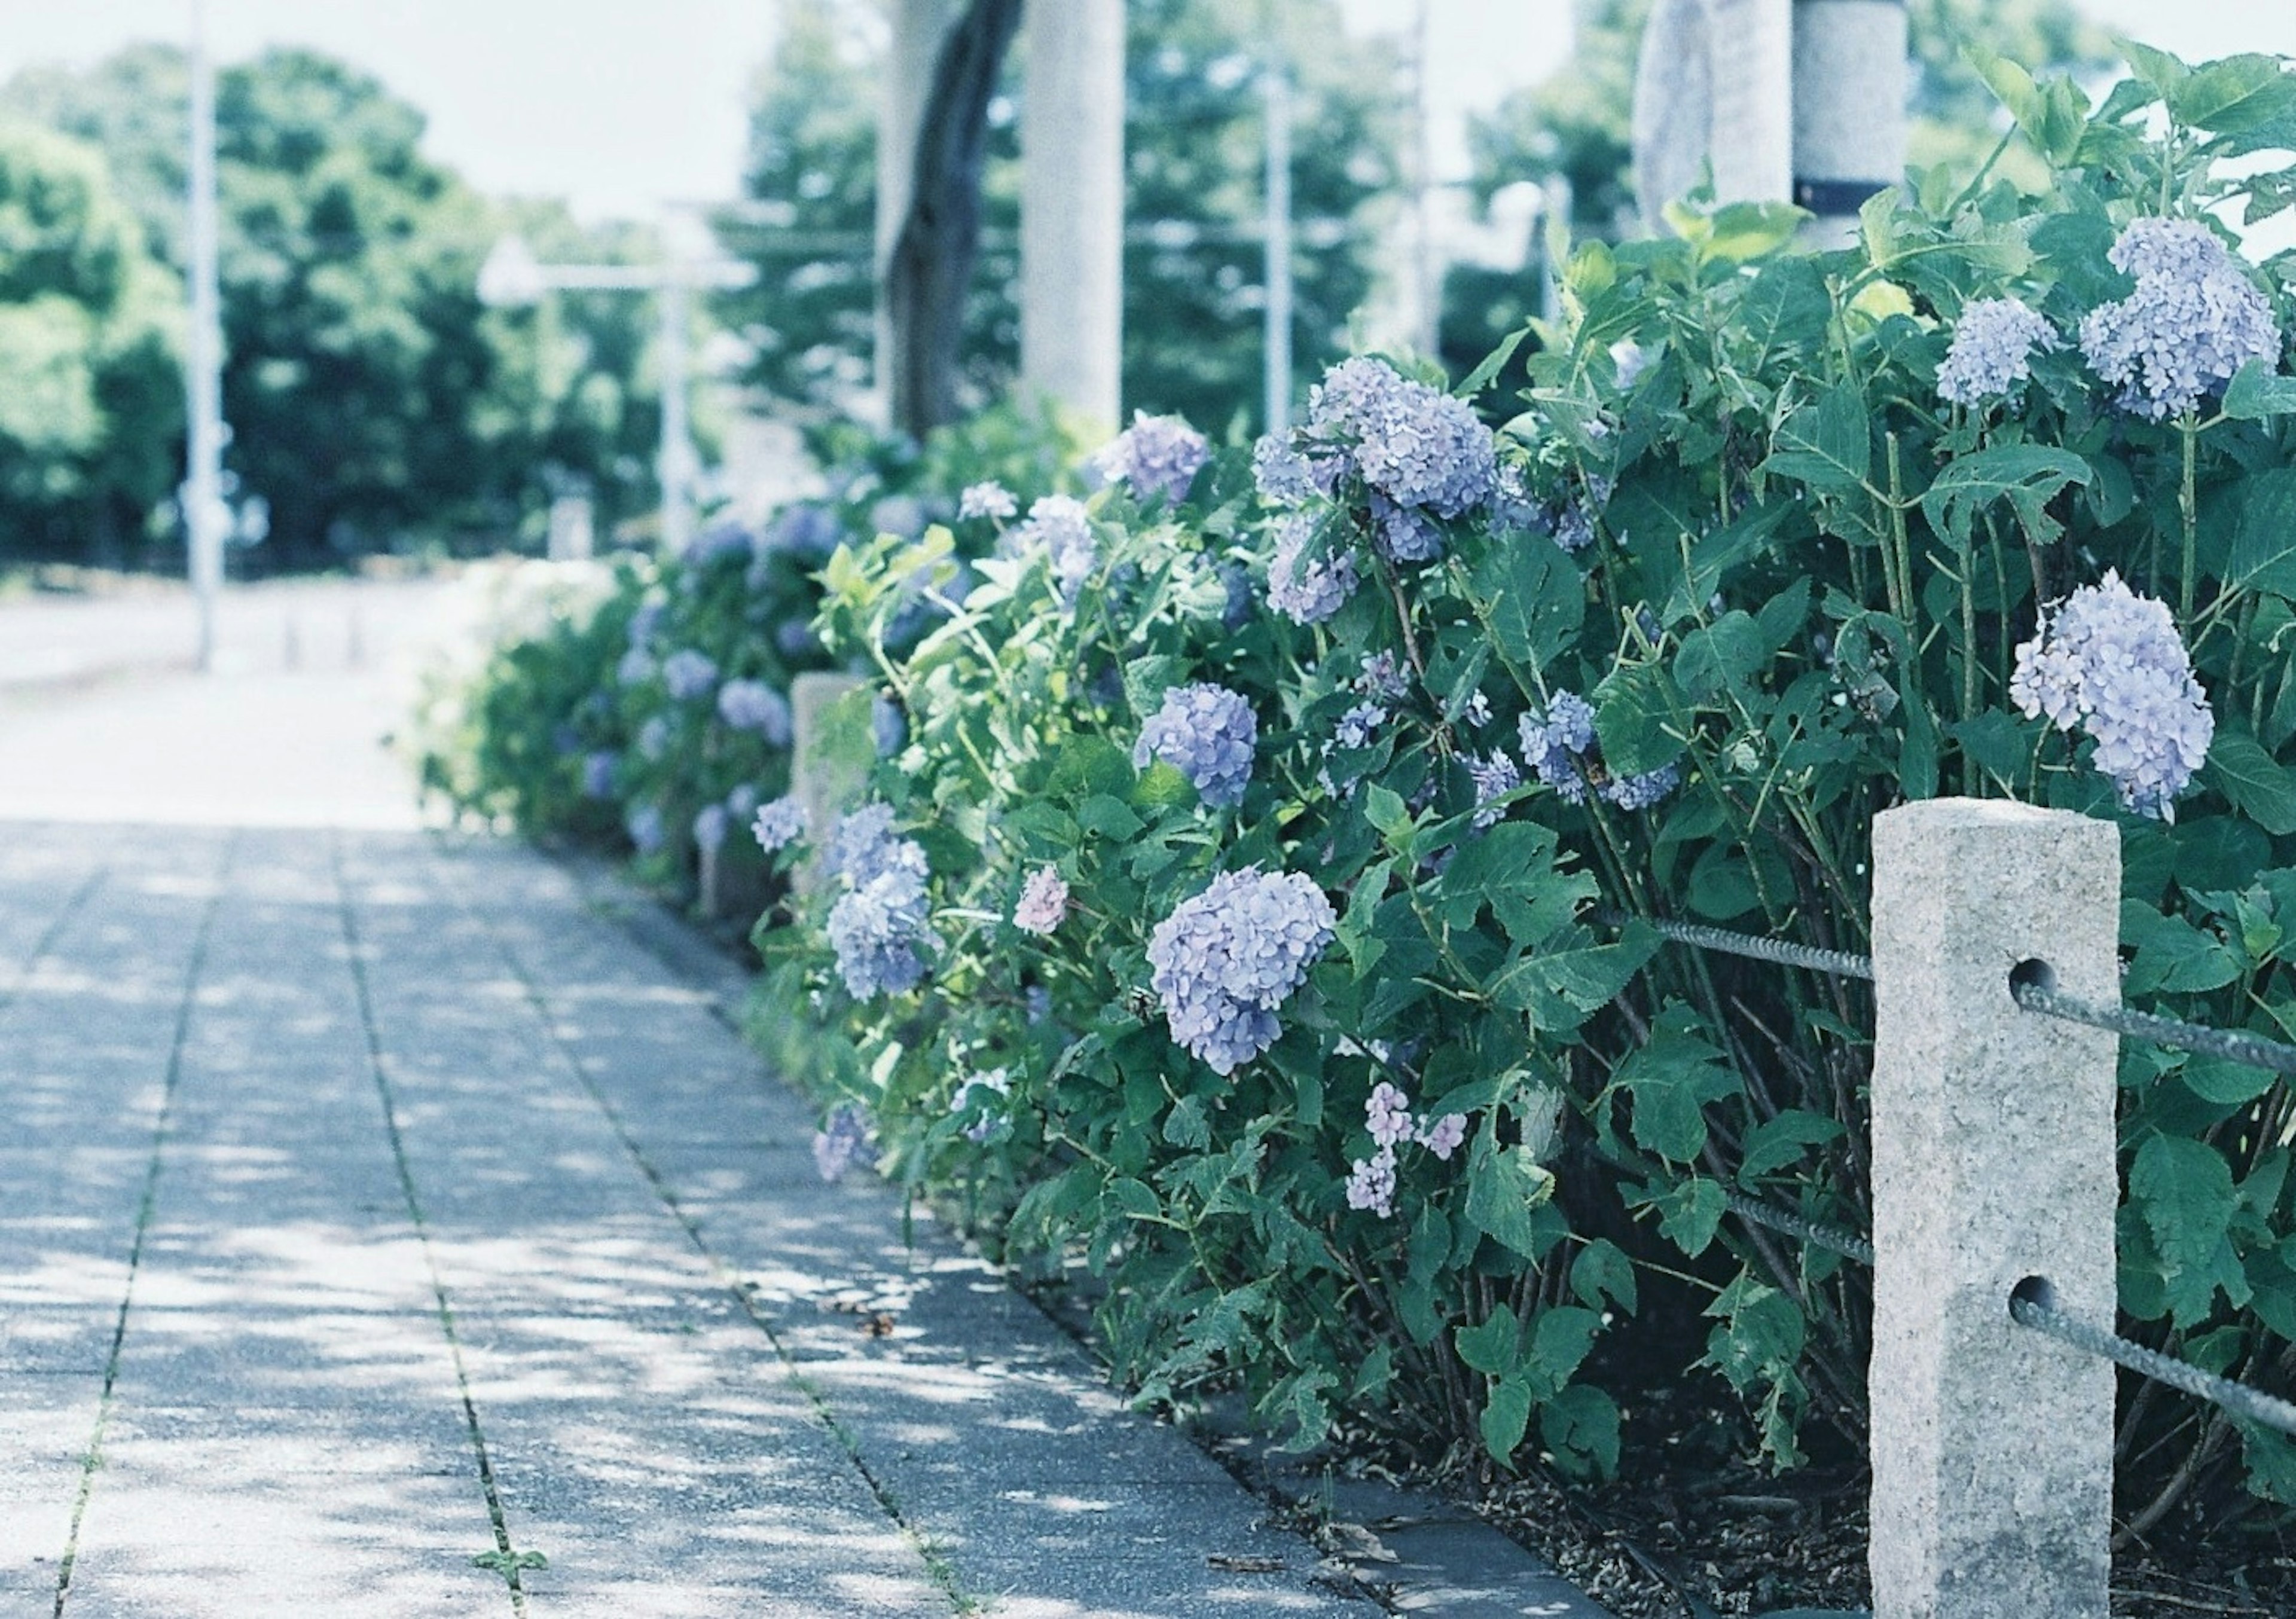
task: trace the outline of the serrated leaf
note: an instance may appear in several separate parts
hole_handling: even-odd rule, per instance
[[[1585,615],[1586,585],[1575,561],[1550,540],[1539,535],[1495,539],[1477,565],[1470,585],[1478,616],[1489,631],[1498,656],[1519,673],[1540,671],[1574,644]]]
[[[2243,364],[2226,389],[2221,406],[2226,416],[2237,420],[2263,420],[2296,413],[2296,378],[2278,372],[2271,361],[2255,357]]]
[[[2071,452],[2041,446],[2021,445],[1997,446],[1956,458],[1942,470],[1922,498],[1922,509],[1934,528],[1960,552],[1968,551],[1977,514],[1997,500],[2007,501],[2030,541],[2046,545],[2062,535],[2063,525],[2046,512],[2046,503],[2068,485],[2087,487],[2095,474],[2086,460]]]
[[[1473,1370],[1495,1378],[1503,1378],[1513,1372],[1521,1357],[1521,1331],[1520,1320],[1508,1311],[1496,1310],[1478,1326],[1455,1328],[1454,1343],[1461,1361]]]
[[[1763,471],[1798,479],[1814,487],[1852,490],[1863,487],[1869,475],[1871,461],[1870,426],[1863,393],[1855,384],[1844,384],[1827,391],[1816,403],[1798,408],[1777,430]]]
[[[2247,53],[2223,58],[2198,68],[2173,85],[2163,86],[2166,103],[2173,118],[2192,127],[2219,135],[2234,135],[2255,129],[2296,111],[2296,86],[2277,56]]]
[[[2228,726],[2219,729],[2212,738],[2202,778],[2222,791],[2234,806],[2269,833],[2281,837],[2296,830],[2296,773],[2279,764],[2248,732]]]
[[[2216,1288],[2212,1279],[2197,1300],[2179,1280],[2212,1273],[2238,1203],[2229,1167],[2217,1149],[2196,1139],[2155,1134],[2139,1149],[2129,1173],[2129,1195],[2143,1218],[2161,1263],[2173,1300],[2184,1294],[2175,1312],[2180,1325],[2202,1316]]]
[[[2286,599],[2296,599],[2296,470],[2275,467],[2251,475],[2244,480],[2240,517],[2225,568],[2225,584],[2231,588],[2256,588]]]
[[[1531,1390],[1520,1379],[1511,1378],[1490,1387],[1479,1425],[1487,1450],[1496,1461],[1507,1464],[1520,1446],[1527,1431],[1532,1403]]]

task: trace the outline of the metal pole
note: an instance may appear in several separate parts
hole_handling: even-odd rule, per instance
[[[683,259],[673,257],[664,274],[660,290],[661,368],[660,478],[662,545],[667,555],[681,555],[692,540],[691,487],[695,456],[689,432],[688,399],[688,288]]]
[[[1264,401],[1265,430],[1280,434],[1288,428],[1292,380],[1293,267],[1291,135],[1292,117],[1288,70],[1278,44],[1271,48],[1272,59],[1263,77],[1265,95],[1266,181]]]
[[[217,602],[223,579],[223,547],[227,519],[220,488],[224,428],[221,396],[221,346],[214,78],[206,42],[204,0],[193,0],[189,187],[189,230],[191,316],[186,373],[188,428],[187,473],[181,501],[186,527],[190,576],[199,617],[198,666],[204,672],[215,666]]]

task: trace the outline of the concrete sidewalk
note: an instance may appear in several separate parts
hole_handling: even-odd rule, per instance
[[[1080,1352],[997,1278],[921,1222],[908,1247],[893,1195],[866,1180],[824,1188],[809,1160],[810,1116],[713,1015],[708,998],[590,909],[563,871],[508,845],[448,846],[421,831],[14,824],[0,838],[0,1614],[93,1615],[1168,1615],[1374,1613],[1316,1583],[1316,1556],[1177,1433],[1123,1411]]]

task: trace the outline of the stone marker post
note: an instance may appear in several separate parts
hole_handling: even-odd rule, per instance
[[[2012,1290],[2041,1278],[2057,1308],[2105,1324],[2115,1316],[2115,1037],[2021,1010],[2011,997],[2013,971],[2044,973],[2062,992],[2107,1004],[2118,1002],[2119,833],[2111,822],[2001,802],[1943,798],[1886,811],[1874,822],[1873,930],[1876,1013],[1872,1108],[1875,1305],[1870,1385],[1873,1482],[1870,1562],[1877,1619],[2107,1619],[2115,1381],[2112,1365],[2013,1322]]]
[[[811,850],[794,870],[791,881],[800,893],[811,893],[820,881],[820,854],[826,846],[838,817],[859,801],[875,749],[865,706],[857,725],[840,725],[840,707],[849,695],[865,691],[869,683],[854,675],[819,672],[797,675],[791,684],[792,733],[791,793],[805,812]]]
[[[1816,217],[1808,233],[1814,245],[1829,248],[1847,245],[1856,232],[1857,210],[1875,193],[1900,183],[1906,167],[1908,18],[1903,0],[1794,0],[1792,38],[1792,200]]]
[[[1058,401],[1086,421],[1109,430],[1119,424],[1123,222],[1126,18],[1122,0],[1029,0],[1024,20],[1025,73],[1021,123],[1023,207],[1021,235],[1021,374],[1028,389]]]

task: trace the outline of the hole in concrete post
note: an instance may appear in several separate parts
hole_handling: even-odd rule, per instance
[[[2009,973],[2008,983],[2012,999],[2021,1004],[2021,992],[2030,987],[2046,993],[2055,990],[2054,970],[2046,961],[2037,958],[2030,958],[2017,963]]]
[[[2024,1303],[2049,1312],[2055,1309],[2055,1296],[2053,1284],[2044,1276],[2033,1275],[2023,1278],[2012,1288],[2010,1296],[2012,1303]]]

